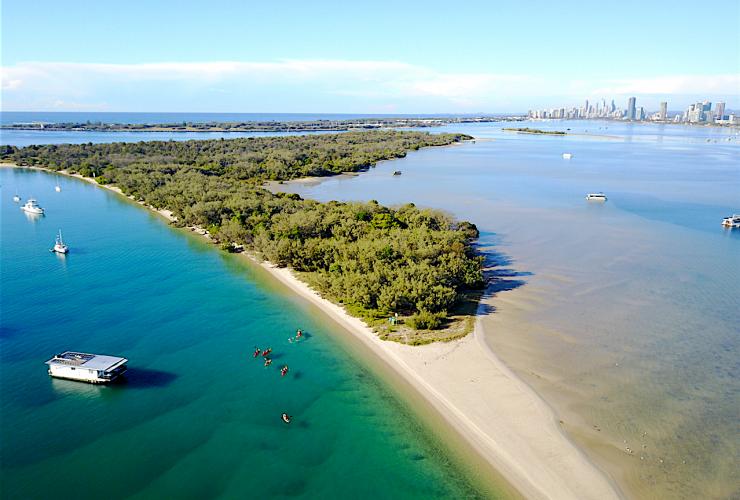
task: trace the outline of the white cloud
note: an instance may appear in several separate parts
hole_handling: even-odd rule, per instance
[[[283,60],[269,62],[247,61],[173,62],[130,64],[106,64],[50,62],[24,62],[2,68],[3,107],[9,110],[98,108],[100,102],[108,102],[111,110],[148,110],[313,111],[336,111],[357,112],[369,109],[392,109],[402,112],[524,111],[529,107],[565,105],[564,99],[580,99],[587,96],[611,97],[629,94],[653,94],[668,97],[674,94],[718,95],[737,96],[740,80],[737,75],[681,76],[590,81],[586,80],[567,80],[542,76],[499,74],[488,72],[443,72],[432,68],[395,61]]]

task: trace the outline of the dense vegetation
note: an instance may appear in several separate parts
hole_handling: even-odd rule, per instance
[[[470,290],[482,287],[481,260],[470,244],[478,234],[474,225],[466,222],[457,223],[438,211],[416,208],[412,203],[392,210],[373,201],[366,203],[321,203],[290,194],[274,193],[260,187],[265,180],[285,180],[308,175],[328,175],[367,168],[379,160],[399,157],[418,147],[449,144],[467,137],[459,135],[432,135],[416,132],[385,131],[342,134],[199,141],[33,146],[23,148],[1,147],[0,158],[21,165],[36,165],[94,176],[98,182],[115,184],[126,194],[155,207],[172,210],[181,225],[206,227],[215,240],[229,249],[244,247],[280,266],[291,266],[329,298],[347,304],[351,311],[368,319],[386,318],[397,311],[415,329],[435,329],[444,325],[448,316]]]

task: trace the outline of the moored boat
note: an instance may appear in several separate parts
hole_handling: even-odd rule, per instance
[[[95,384],[111,382],[126,372],[128,360],[126,358],[69,351],[65,351],[46,361],[49,375],[53,377],[82,381]]]
[[[13,201],[17,203],[21,201],[21,197],[17,194],[16,193],[13,197]]]
[[[61,186],[57,184],[55,187],[55,191],[57,192],[61,192]]]
[[[562,156],[563,159],[571,159],[573,157],[572,153],[563,153]]]
[[[44,209],[40,207],[35,199],[31,198],[21,207],[21,210],[31,214],[42,215],[44,214]]]
[[[589,201],[606,201],[607,199],[606,195],[604,193],[598,192],[600,193],[590,193],[586,195],[586,199]]]
[[[60,229],[56,239],[55,244],[50,251],[55,252],[60,254],[64,254],[68,253],[69,249],[67,245],[63,242],[61,230]]]
[[[740,228],[740,215],[736,214],[733,214],[732,216],[724,218],[721,224],[725,227],[733,229],[736,228]]]

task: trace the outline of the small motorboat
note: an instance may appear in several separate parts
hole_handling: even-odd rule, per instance
[[[568,160],[572,158],[573,157],[572,153],[563,153],[562,156],[563,159],[568,159]]]
[[[393,176],[398,176],[402,175],[402,172],[400,171],[394,171],[393,174]]]
[[[281,419],[284,423],[289,424],[290,424],[291,420],[291,417],[286,413],[282,413],[281,415]]]
[[[35,199],[31,198],[20,208],[25,212],[36,215],[44,215],[44,209],[40,207]]]
[[[17,203],[21,201],[21,197],[17,194],[16,193],[13,197],[13,201]]]
[[[69,250],[68,246],[63,242],[61,230],[60,229],[56,239],[55,244],[50,251],[60,254],[68,254]]]
[[[740,215],[736,214],[733,214],[732,216],[724,218],[721,224],[725,227],[733,229],[736,228],[740,228]]]
[[[61,186],[57,184],[55,187],[55,191],[57,192],[61,192]]]
[[[607,196],[603,193],[591,193],[587,194],[586,199],[589,201],[600,201],[604,202],[607,201]]]

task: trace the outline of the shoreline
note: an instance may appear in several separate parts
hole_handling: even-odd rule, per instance
[[[593,463],[567,438],[553,411],[535,391],[509,369],[485,343],[482,322],[485,297],[480,302],[473,333],[460,340],[419,346],[411,346],[380,340],[363,321],[350,315],[340,306],[325,299],[296,277],[290,269],[276,267],[245,253],[244,257],[265,269],[272,277],[315,306],[325,315],[341,326],[378,358],[387,363],[397,375],[415,389],[467,443],[473,450],[497,471],[519,492],[528,498],[619,498],[621,494],[613,481]],[[117,187],[99,184],[92,179],[66,172],[49,170],[42,167],[21,167],[5,163],[5,167],[26,168],[73,177],[122,195],[172,222],[176,220],[170,211],[157,209],[123,194]],[[200,228],[189,228],[207,238],[208,232]]]

